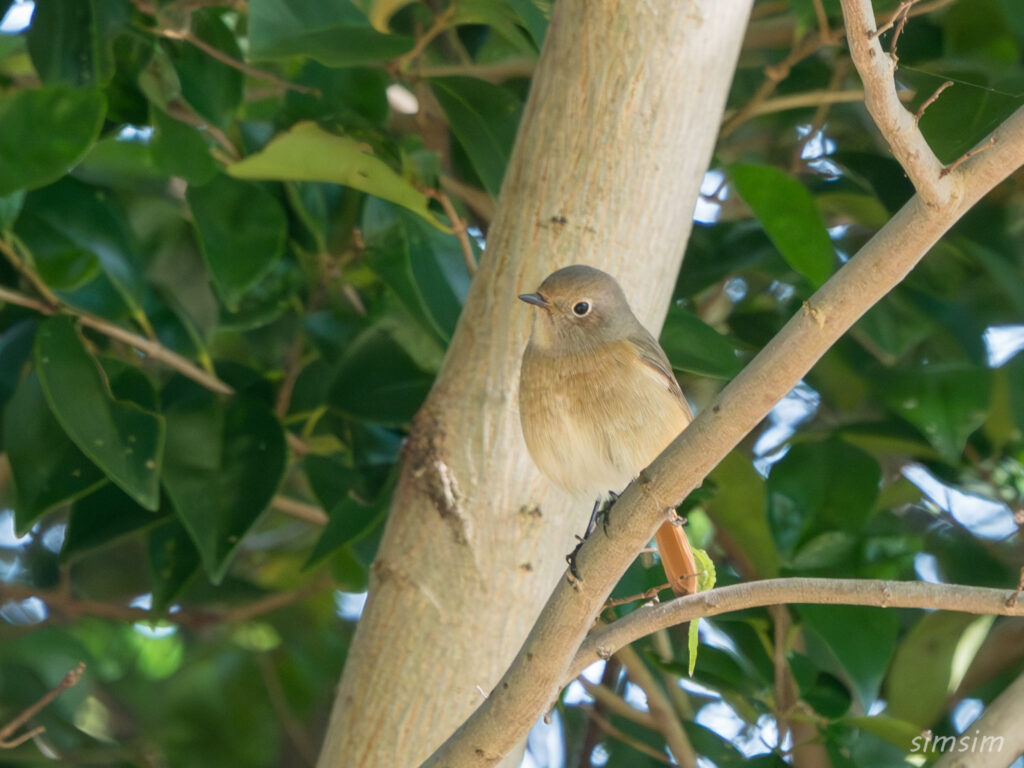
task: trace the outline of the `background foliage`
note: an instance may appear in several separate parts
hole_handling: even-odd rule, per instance
[[[437,372],[483,243],[551,7],[535,0],[408,2],[401,0],[36,0],[0,0],[0,299],[0,393],[4,462],[0,482],[0,723],[6,722],[85,660],[86,678],[33,719],[46,733],[0,756],[0,765],[73,764],[257,767],[311,764],[365,588],[404,431]],[[973,210],[906,281],[856,326],[687,504],[690,534],[715,557],[720,582],[788,574],[915,579],[1011,587],[1024,560],[1024,357],[1024,203],[1019,174]],[[699,408],[911,194],[910,185],[873,131],[855,92],[836,1],[758,1],[662,342]],[[960,733],[1024,666],[1022,622],[909,611],[805,606],[791,610],[783,647],[766,610],[702,622],[704,643],[692,682],[687,676],[684,631],[637,644],[693,716],[686,732],[709,764],[781,765],[791,743],[777,743],[776,717],[795,714],[816,727],[833,765],[904,765],[914,735]],[[898,79],[913,110],[947,79],[955,84],[924,112],[920,125],[942,160],[952,162],[1024,101],[1024,15],[1013,0],[941,0],[921,7],[900,35]],[[536,731],[530,759],[541,765],[656,765],[664,743],[654,731],[596,705],[574,684],[559,709],[558,728]],[[642,557],[617,590],[627,596],[659,584],[660,570]],[[784,713],[772,664],[780,658],[793,674],[800,702]],[[594,674],[637,707],[636,690],[614,663]]]

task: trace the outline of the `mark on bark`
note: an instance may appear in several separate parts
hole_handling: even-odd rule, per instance
[[[393,582],[403,589],[412,589],[421,593],[440,615],[445,615],[441,602],[424,584],[416,580],[384,558],[378,558],[371,564],[371,572],[379,584]]]
[[[471,534],[471,521],[461,508],[461,495],[455,474],[445,458],[446,435],[440,423],[428,409],[422,409],[414,419],[410,435],[403,447],[402,459],[419,491],[427,497],[452,532],[455,542],[461,544],[467,543]]]

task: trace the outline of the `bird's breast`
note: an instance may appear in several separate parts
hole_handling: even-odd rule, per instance
[[[609,491],[621,491],[689,422],[689,414],[668,387],[637,356],[629,342],[614,342],[588,354],[564,356],[525,353],[520,382],[520,414],[524,437],[534,462],[549,479],[572,493],[593,497]]]

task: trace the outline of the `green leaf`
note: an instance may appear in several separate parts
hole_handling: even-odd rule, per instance
[[[801,183],[774,167],[750,165],[735,165],[729,171],[729,176],[739,194],[752,210],[768,236],[789,265],[816,286],[822,285],[832,273],[835,259],[832,243],[824,226],[824,222],[813,197]]]
[[[873,512],[881,478],[880,468],[874,457],[855,447],[836,438],[816,443],[799,443],[792,446],[786,456],[773,466],[767,481],[769,517],[781,548],[791,552],[802,536],[814,532],[840,529],[858,533]]]
[[[369,264],[394,291],[409,312],[425,327],[447,341],[454,331],[471,279],[456,237],[425,225],[421,219],[413,217],[393,204],[370,199],[364,207],[363,232]]]
[[[167,518],[169,512],[161,510],[156,512],[144,509],[113,484],[108,483],[75,502],[72,506],[60,559],[65,562],[81,554],[106,545],[123,536],[154,525]]]
[[[353,341],[336,369],[328,394],[330,404],[354,418],[386,424],[403,424],[410,420],[426,396],[434,378],[421,370],[385,330],[376,326],[368,329]]]
[[[339,548],[349,543],[370,529],[386,512],[390,493],[385,493],[372,504],[363,504],[348,496],[342,499],[330,510],[328,522],[306,563],[306,568],[315,565]]]
[[[382,33],[388,33],[388,21],[398,11],[415,0],[355,0],[356,4],[364,11],[373,28]]]
[[[20,190],[0,197],[0,235],[10,231],[21,211],[25,197],[25,190]]]
[[[167,421],[167,449],[163,477],[164,485],[176,512],[198,549],[205,569],[215,584],[220,582],[240,541],[270,503],[283,475],[287,451],[281,426],[264,405],[237,395],[226,401],[197,387],[182,385],[183,394],[171,398],[165,410]]]
[[[890,371],[879,380],[884,401],[889,408],[919,429],[924,436],[947,461],[956,464],[970,435],[984,423],[988,409],[991,386],[990,374],[982,369],[965,366],[930,366],[920,370]]]
[[[921,728],[930,727],[946,711],[950,694],[955,692],[991,627],[995,617],[946,612],[935,612],[923,616],[911,629],[901,643],[892,663],[886,686],[887,714],[892,717],[912,723]]]
[[[182,96],[199,114],[222,127],[229,126],[243,97],[244,75],[239,69],[220,61],[191,43],[181,42],[168,46],[170,58],[178,75]],[[240,63],[243,57],[234,32],[226,26],[216,8],[202,8],[192,12],[190,17],[191,31],[194,36],[229,59]]]
[[[164,448],[164,419],[131,403],[114,399],[108,381],[94,359],[86,350],[71,318],[53,317],[44,322],[36,333],[35,362],[41,384],[52,412],[69,437],[109,478],[146,509],[155,510],[159,502],[158,483]]]
[[[202,134],[195,128],[172,118],[159,108],[153,107],[150,112],[154,130],[149,146],[154,164],[168,175],[181,177],[190,184],[201,185],[208,183],[216,176],[218,167]]]
[[[674,303],[670,308],[660,338],[660,342],[674,369],[690,372],[703,376],[721,379],[730,379],[737,374],[742,367],[742,363],[737,354],[737,348],[725,337],[691,313]]]
[[[100,0],[39,0],[36,4],[27,34],[27,47],[33,66],[45,84],[62,82],[74,86],[105,84],[114,74],[114,59],[112,49],[112,38],[129,19],[130,11],[124,4]]]
[[[700,618],[689,622],[688,631],[688,675],[692,678],[694,673],[697,657],[699,645],[699,628]]]
[[[150,532],[147,543],[149,572],[152,591],[152,610],[156,613],[163,613],[195,575],[200,567],[200,556],[188,533],[180,522],[172,519],[155,528]]]
[[[4,445],[10,462],[15,490],[15,530],[23,534],[45,513],[57,506],[84,495],[107,481],[104,475],[69,439],[51,412],[36,372],[32,370],[21,382],[6,409],[4,419]]]
[[[914,749],[915,741],[922,738],[921,729],[909,722],[885,715],[877,716],[856,716],[844,718],[839,722],[871,733],[908,752]]]
[[[833,675],[822,670],[805,655],[792,651],[787,657],[794,679],[798,686],[800,699],[811,706],[819,714],[830,719],[841,716],[850,708],[851,696],[847,688]]]
[[[278,200],[259,185],[219,175],[202,187],[189,186],[186,196],[198,232],[202,250],[215,287],[229,309],[236,312],[251,288],[267,275],[283,255],[288,221]]]
[[[523,106],[521,100],[509,90],[474,78],[462,77],[448,77],[431,79],[431,88],[447,117],[452,131],[464,149],[485,188],[493,197],[497,198],[515,138]]]
[[[865,710],[877,697],[879,688],[895,648],[899,629],[899,618],[894,612],[872,607],[827,605],[801,605],[796,608],[805,625],[823,642],[846,675]]]
[[[277,135],[263,150],[229,166],[226,171],[235,178],[248,179],[331,182],[351,187],[407,208],[443,230],[448,231],[428,209],[428,199],[369,150],[367,146],[351,138],[328,133],[313,122],[300,122],[285,132]]]
[[[708,476],[715,490],[714,495],[706,504],[707,511],[717,527],[729,532],[730,539],[746,556],[754,567],[758,578],[770,578],[778,575],[780,563],[766,513],[764,481],[747,456],[739,451],[732,451]]]
[[[406,36],[386,34],[386,28],[378,31],[350,0],[249,0],[249,26],[250,56],[255,61],[307,56],[333,68],[388,61],[412,49],[416,41]]]
[[[717,578],[714,564],[705,550],[694,548],[693,552],[697,566],[698,582],[698,592],[703,592],[713,588]],[[688,633],[688,674],[692,679],[696,665],[699,643],[699,628],[700,618],[689,622]]]
[[[18,89],[0,96],[0,153],[4,166],[0,179],[0,196],[5,196],[20,189],[31,189],[51,183],[65,174],[82,159],[99,134],[106,107],[102,94],[95,90],[82,90],[57,85],[31,89]]]
[[[42,272],[59,281],[58,290],[72,290],[95,278],[97,263],[133,318],[145,330],[149,330],[148,322],[141,308],[146,289],[141,273],[138,249],[121,208],[100,190],[69,177],[52,185],[29,194],[15,230],[28,247]],[[72,294],[66,297],[72,305],[79,306],[80,295]],[[95,309],[86,303],[85,309]]]

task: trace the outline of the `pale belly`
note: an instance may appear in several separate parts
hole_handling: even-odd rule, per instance
[[[533,460],[544,475],[570,493],[593,499],[610,491],[619,492],[679,434],[689,421],[689,414],[667,387],[640,364],[631,364],[621,359],[605,360],[602,371],[594,370],[582,364],[574,375],[567,375],[564,367],[549,357],[526,361],[520,394],[520,413],[524,437]]]

